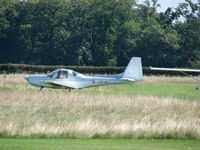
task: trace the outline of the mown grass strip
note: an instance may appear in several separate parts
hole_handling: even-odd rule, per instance
[[[91,139],[93,140],[85,139],[35,139],[27,138],[29,139],[23,138],[3,138],[1,139],[0,140],[0,150],[54,150],[89,150],[93,149],[98,150],[148,150],[199,150],[200,148],[200,141],[198,140],[160,140],[134,139],[130,140],[122,139]]]

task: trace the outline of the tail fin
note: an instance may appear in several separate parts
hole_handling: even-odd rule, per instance
[[[143,81],[143,76],[142,65],[141,58],[139,57],[133,57],[130,61],[123,74],[121,79],[123,80],[136,81]]]

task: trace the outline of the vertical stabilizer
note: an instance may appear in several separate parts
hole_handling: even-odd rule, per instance
[[[134,81],[143,81],[143,76],[142,65],[141,58],[139,57],[133,57],[130,61],[123,74],[122,79],[130,80],[131,82],[131,80]]]

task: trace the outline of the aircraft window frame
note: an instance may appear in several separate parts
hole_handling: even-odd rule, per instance
[[[63,72],[62,70],[60,74],[64,76],[65,79],[68,78],[68,74],[69,72],[64,70]]]
[[[59,70],[57,73],[57,75],[55,79],[64,79],[68,78],[68,71],[63,70]]]
[[[52,78],[53,79],[64,79],[68,78],[68,76],[69,72],[64,70],[56,70],[58,71],[54,71],[49,74],[48,73],[48,77]],[[62,77],[61,78],[61,76],[62,76]]]

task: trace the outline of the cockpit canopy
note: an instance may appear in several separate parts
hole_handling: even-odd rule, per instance
[[[72,76],[77,76],[79,73],[72,70],[66,69],[60,69],[56,70],[49,74],[48,77],[52,78],[53,79],[63,79],[67,78],[71,75]]]

